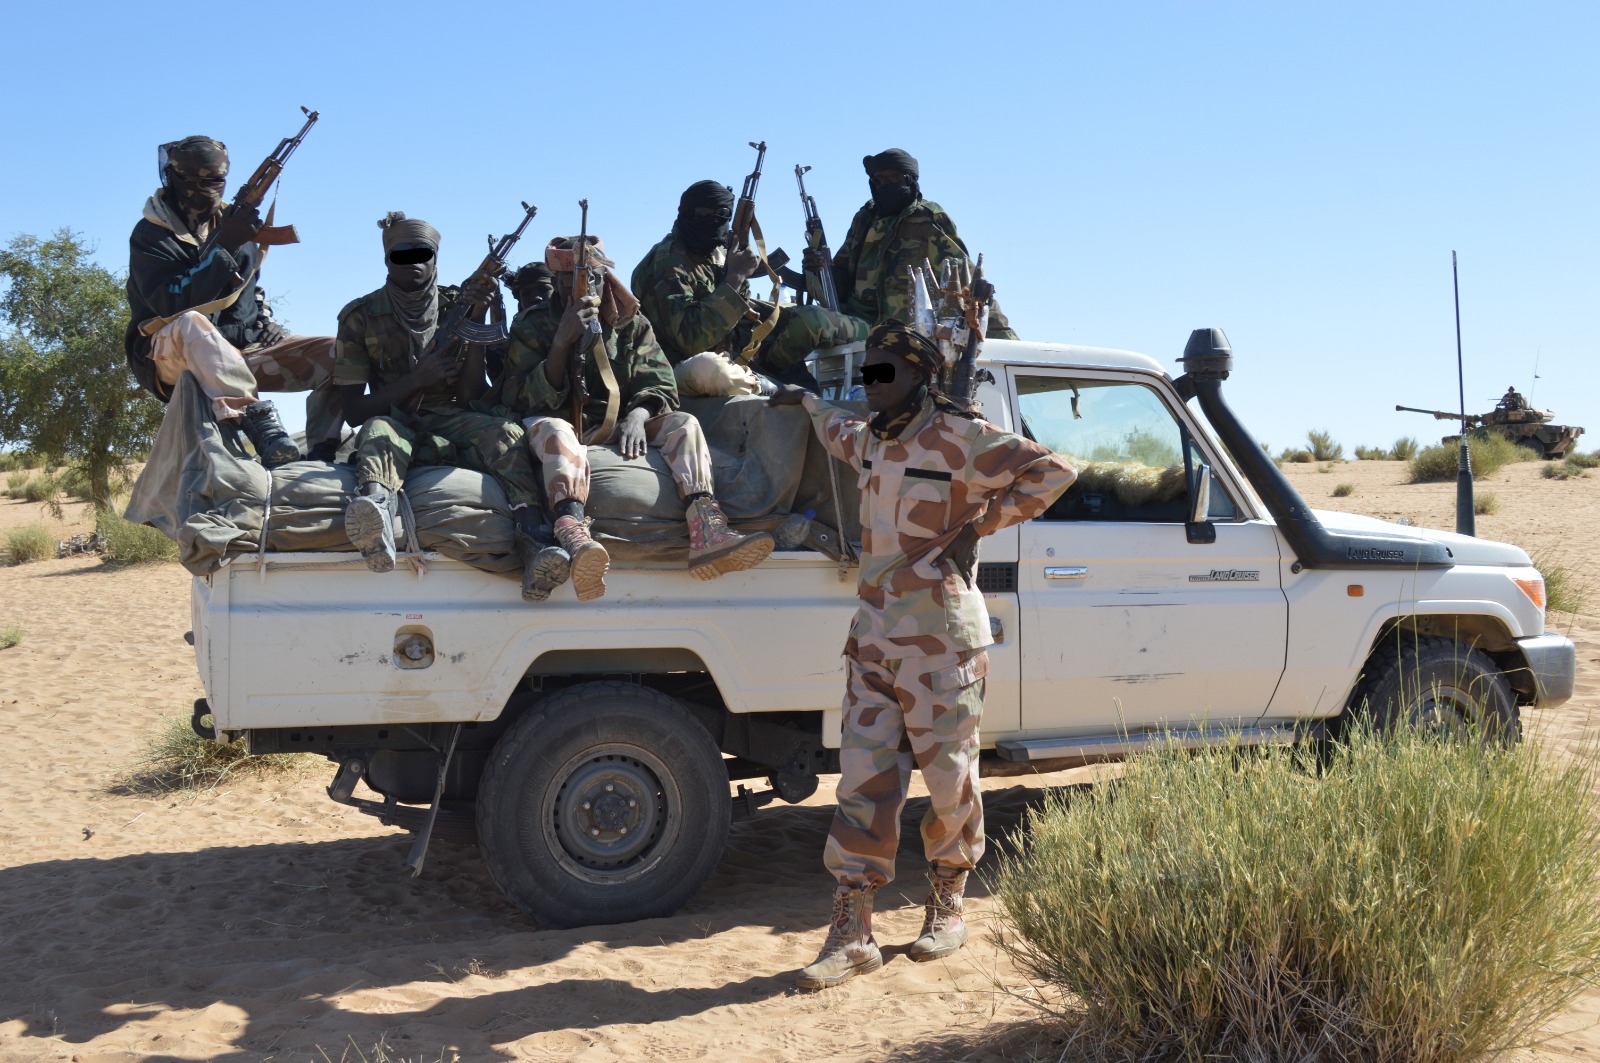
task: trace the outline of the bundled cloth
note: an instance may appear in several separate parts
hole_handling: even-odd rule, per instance
[[[674,369],[678,391],[681,397],[758,395],[761,390],[761,383],[755,372],[747,366],[733,361],[725,354],[718,352],[703,352],[684,359]]]

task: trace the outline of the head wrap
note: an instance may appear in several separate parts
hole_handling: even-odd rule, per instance
[[[601,321],[606,327],[619,328],[631,321],[639,309],[639,301],[610,269],[616,264],[605,256],[603,241],[591,233],[587,238],[589,246],[588,263],[604,267],[605,280],[599,307]],[[545,249],[545,264],[553,273],[570,275],[576,267],[578,236],[554,237]]]
[[[719,208],[731,212],[734,206],[735,198],[731,188],[712,180],[702,180],[691,185],[680,195],[679,210],[680,216],[687,215],[695,209],[702,207]]]
[[[876,326],[869,334],[865,343],[866,350],[883,350],[895,354],[912,367],[921,377],[918,387],[911,392],[902,407],[877,413],[869,422],[869,428],[879,439],[888,440],[897,438],[930,400],[939,411],[970,419],[976,418],[976,411],[960,404],[932,385],[943,365],[942,355],[932,340],[900,320],[891,318]]]
[[[227,167],[228,157],[225,144],[207,136],[195,135],[158,146],[158,169],[164,185],[170,168],[188,176],[207,176]]]
[[[511,284],[518,287],[534,285],[542,281],[547,282],[553,281],[553,272],[544,262],[531,262],[522,266],[513,273],[510,279]]]
[[[407,217],[403,212],[391,211],[376,223],[382,231],[383,247],[386,255],[394,248],[402,244],[416,244],[429,247],[437,251],[440,244],[440,235],[437,229],[424,221]]]
[[[920,178],[918,160],[902,149],[890,148],[876,155],[864,156],[863,163],[866,173],[870,177],[880,170],[892,170],[908,174],[914,178]]]

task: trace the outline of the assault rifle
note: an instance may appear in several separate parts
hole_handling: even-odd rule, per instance
[[[839,310],[839,303],[831,263],[832,256],[814,198],[807,195],[802,175],[812,168],[796,164],[795,173],[805,218],[806,249],[802,252],[802,263],[806,293],[812,302],[819,303],[829,310]]]
[[[463,297],[457,299],[439,322],[433,337],[423,357],[433,354],[459,339],[484,346],[503,342],[508,336],[504,320],[485,324],[475,321],[488,304]],[[524,216],[518,227],[492,244],[483,260],[467,279],[465,286],[476,282],[490,292],[497,290],[497,276],[505,267],[506,259],[537,212],[537,208],[523,201]]]
[[[571,394],[571,421],[579,440],[584,440],[583,410],[588,401],[586,373],[586,359],[590,348],[601,335],[601,326],[597,316],[589,322],[585,335],[577,342],[568,370]],[[573,287],[574,305],[589,296],[587,220],[588,202],[586,198],[579,203],[582,212],[580,232],[574,258]]]
[[[223,221],[235,214],[251,210],[258,210],[289,159],[319,118],[319,112],[309,110],[302,105],[300,109],[307,117],[303,126],[295,136],[284,138],[240,188],[223,215]],[[263,225],[254,236],[254,242],[263,247],[296,243],[300,240],[293,225],[278,226]],[[212,234],[201,248],[200,259],[215,248],[220,224],[213,228]]]
[[[748,247],[752,229],[755,224],[755,198],[763,167],[766,144],[762,142],[749,142],[749,146],[757,150],[757,159],[754,169],[744,180],[731,222],[729,233],[729,250]],[[756,233],[760,239],[759,228]]]

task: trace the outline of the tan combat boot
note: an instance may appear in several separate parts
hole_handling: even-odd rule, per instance
[[[968,930],[963,918],[964,890],[968,872],[943,870],[936,867],[930,871],[930,891],[925,902],[925,916],[921,934],[908,948],[907,955],[913,961],[924,962],[943,958],[955,954],[968,939]]]
[[[554,535],[570,557],[570,576],[578,601],[585,602],[600,598],[605,594],[604,578],[609,568],[609,554],[602,545],[592,539],[588,530],[588,521],[570,514],[557,519],[554,525]]]
[[[688,570],[696,579],[711,580],[725,573],[753,568],[769,556],[775,544],[771,533],[761,532],[744,535],[732,531],[719,505],[710,496],[699,496],[690,503],[686,515],[690,541]]]
[[[871,924],[874,889],[869,887],[852,888],[841,884],[834,893],[832,920],[826,940],[816,960],[798,973],[797,984],[800,988],[814,990],[836,986],[859,974],[868,973],[882,967],[882,954],[872,934]]]

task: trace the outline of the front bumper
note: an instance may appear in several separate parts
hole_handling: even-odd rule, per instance
[[[1576,646],[1570,639],[1560,635],[1548,634],[1516,641],[1526,665],[1511,674],[1513,685],[1526,693],[1532,693],[1532,706],[1538,708],[1555,708],[1567,702],[1574,694],[1576,678]]]

